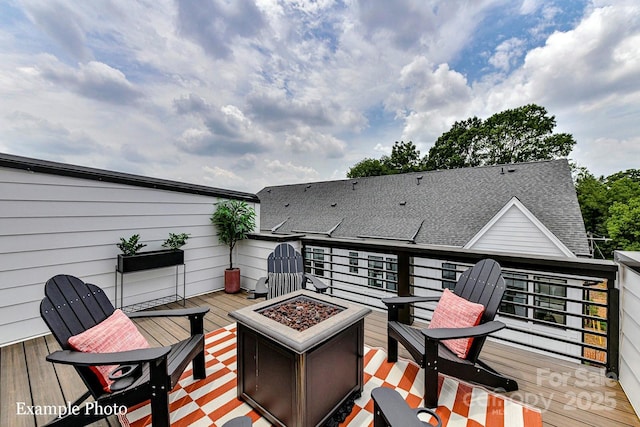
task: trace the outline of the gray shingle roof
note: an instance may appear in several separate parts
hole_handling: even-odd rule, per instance
[[[312,232],[327,233],[333,229],[332,236],[350,238],[361,236],[410,240],[415,237],[415,243],[442,245],[463,246],[480,231],[482,227],[514,197],[518,198],[531,212],[575,254],[586,255],[589,251],[586,234],[567,160],[557,160],[404,174],[268,187],[257,193],[261,203],[261,231],[268,231],[285,221],[277,230],[278,233]]]

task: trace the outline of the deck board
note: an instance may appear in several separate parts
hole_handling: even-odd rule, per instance
[[[0,353],[0,425],[4,426],[29,427],[35,426],[35,417],[28,415],[16,416],[17,409],[16,406],[17,402],[24,402],[26,406],[32,404],[24,345],[20,343],[5,347],[3,347]]]
[[[547,404],[549,409],[543,412],[544,427],[604,426],[613,425],[623,427],[640,426],[640,422],[619,384],[604,380],[601,370],[520,349],[497,342],[486,342],[481,358],[497,370],[516,379],[520,386],[520,390],[506,394],[517,400],[532,404],[544,410]],[[23,426],[31,427],[42,425],[46,417],[16,416],[16,400],[37,405],[57,404],[74,400],[86,390],[72,368],[60,365],[54,366],[44,360],[45,355],[59,348],[51,335],[0,348],[0,425]],[[233,322],[229,312],[254,303],[246,298],[246,293],[228,294],[217,292],[191,298],[185,302],[187,307],[207,305],[212,308],[205,318],[205,330],[209,332]],[[142,333],[152,345],[166,345],[188,336],[189,324],[185,319],[163,318],[136,319]],[[365,344],[370,347],[386,348],[386,316],[384,312],[374,310],[365,320]],[[611,401],[613,408],[595,407],[594,403],[605,397]],[[114,417],[92,425],[99,426],[118,426]],[[399,346],[400,357],[410,358],[405,349]],[[167,306],[176,309],[182,306],[174,303]],[[559,380],[563,374],[566,380]]]

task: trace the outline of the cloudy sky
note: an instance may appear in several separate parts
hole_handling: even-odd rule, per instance
[[[267,185],[345,178],[348,168],[364,158],[389,154],[394,141],[413,141],[423,155],[453,122],[475,116],[486,118],[496,112],[530,103],[542,105],[557,119],[557,131],[572,133],[578,143],[570,157],[598,176],[640,166],[640,3],[636,0],[585,1],[573,0],[470,0],[466,1],[404,0],[88,0],[0,0],[0,152],[189,182],[230,189],[255,192]]]

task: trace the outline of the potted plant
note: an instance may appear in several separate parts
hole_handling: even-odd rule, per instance
[[[229,293],[234,293],[240,291],[240,268],[233,268],[233,251],[237,242],[246,238],[249,233],[255,228],[255,210],[244,201],[234,200],[224,200],[214,204],[217,206],[211,218],[212,224],[216,227],[219,240],[221,242],[229,247],[229,268],[225,270],[225,291]]]
[[[141,252],[138,251],[147,245],[139,242],[140,238],[140,234],[134,234],[128,239],[120,237],[120,243],[116,244],[123,253],[118,255],[117,266],[117,271],[124,273],[164,267],[178,265],[184,263],[184,252],[179,248],[185,244],[190,235],[183,233],[178,235],[171,233],[169,238],[161,245],[170,249]]]

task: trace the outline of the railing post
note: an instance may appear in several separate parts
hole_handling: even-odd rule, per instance
[[[618,381],[619,371],[619,336],[620,296],[616,281],[616,274],[614,273],[611,275],[607,275],[607,286],[608,290],[607,295],[607,355],[606,376],[615,378]]]
[[[398,296],[407,296],[411,295],[410,266],[410,256],[408,252],[397,252],[397,265],[398,271],[397,280],[398,278],[397,289]],[[413,320],[413,307],[411,304],[400,309],[398,315],[398,320],[403,323],[407,324],[411,324]]]

